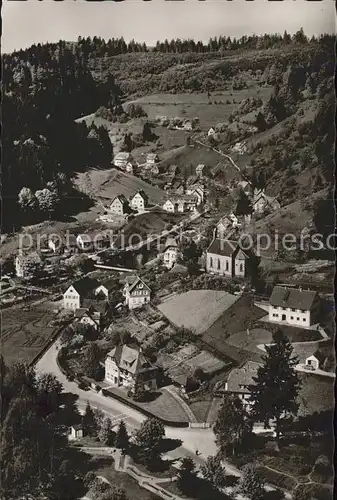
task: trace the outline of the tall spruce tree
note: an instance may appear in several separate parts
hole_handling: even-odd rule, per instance
[[[268,425],[270,420],[275,420],[277,438],[279,438],[282,419],[296,416],[299,405],[297,399],[301,385],[298,373],[294,368],[298,361],[297,357],[293,355],[293,347],[281,330],[277,330],[273,335],[273,342],[270,346],[265,345],[266,354],[263,358],[263,365],[258,369],[256,377],[253,377],[254,384],[250,385],[250,399],[252,406],[252,416],[255,421],[261,421]]]

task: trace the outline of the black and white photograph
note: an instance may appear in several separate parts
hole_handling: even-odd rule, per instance
[[[334,499],[335,313],[334,289],[336,240],[335,219],[335,78],[336,14],[334,1],[203,0],[167,1],[8,1],[2,3],[1,172],[0,500],[330,500]]]

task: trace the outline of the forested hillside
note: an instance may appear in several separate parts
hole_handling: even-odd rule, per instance
[[[271,135],[259,140],[259,133],[251,147],[253,165],[265,169],[269,178],[286,168],[288,177],[292,179],[292,170],[299,162],[307,168],[310,163],[316,167],[318,186],[330,183],[333,160],[331,153],[333,134],[330,126],[333,114],[333,98],[334,42],[333,37],[326,35],[308,40],[301,30],[294,35],[271,35],[244,37],[238,40],[222,37],[212,39],[206,44],[189,40],[159,41],[153,49],[132,41],[127,44],[123,39],[103,40],[97,37],[70,42],[61,41],[54,44],[34,45],[28,49],[3,55],[3,191],[3,206],[7,230],[30,220],[30,212],[38,210],[43,218],[68,209],[62,201],[80,198],[73,190],[71,179],[74,173],[95,166],[102,168],[110,166],[113,153],[107,130],[103,127],[96,127],[74,122],[76,118],[92,113],[104,105],[117,121],[130,119],[121,107],[125,98],[160,92],[212,92],[223,89],[239,90],[253,85],[258,86],[271,85],[275,88],[271,98],[252,107],[243,103],[230,121],[235,122],[238,116],[257,111],[254,121],[261,135],[282,123],[275,140]],[[228,144],[229,140],[241,138],[240,134],[225,127],[219,136],[220,144]],[[284,200],[289,202],[297,189],[295,185],[287,187],[294,193]]]

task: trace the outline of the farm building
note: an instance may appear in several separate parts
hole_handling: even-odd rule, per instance
[[[156,164],[159,160],[159,158],[158,154],[154,153],[148,153],[146,157],[146,164],[150,166],[152,166]]]
[[[207,135],[210,136],[216,135],[214,134],[216,133],[214,128],[212,126],[208,131]]]
[[[196,172],[195,172],[197,177],[201,177],[203,175],[203,171],[205,167],[205,165],[203,164],[198,164],[196,168]]]
[[[247,196],[251,196],[252,194],[252,188],[251,184],[247,181],[242,180],[244,181],[238,181],[237,187],[244,192]]]
[[[126,345],[118,345],[108,353],[105,362],[105,378],[106,382],[111,383],[118,386],[122,386],[134,391],[136,386],[142,385],[145,390],[155,390],[157,386],[156,378],[157,376],[157,367],[152,364],[145,356],[140,348],[137,348]]]
[[[194,184],[190,186],[185,190],[186,195],[190,195],[195,196],[195,197],[197,201],[197,206],[201,205],[204,201],[205,193],[205,189],[203,184]]]
[[[99,250],[110,247],[110,238],[109,234],[98,230],[96,231],[92,231],[85,233],[79,234],[76,239],[78,248],[83,251]]]
[[[78,439],[82,438],[84,434],[83,431],[83,425],[81,424],[75,424],[70,427],[69,435],[69,439],[72,440]]]
[[[269,321],[274,322],[283,322],[297,326],[310,326],[319,320],[321,305],[320,299],[318,293],[315,291],[299,289],[295,289],[279,286],[275,286],[269,300]]]
[[[130,309],[134,309],[142,306],[150,302],[150,298],[151,292],[150,288],[142,281],[140,277],[136,276],[130,276],[126,278],[126,282],[123,291],[123,295],[125,298],[125,305]]]

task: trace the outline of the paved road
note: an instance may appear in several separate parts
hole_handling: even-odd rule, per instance
[[[90,390],[86,391],[79,389],[76,383],[68,381],[62,372],[60,371],[56,361],[57,351],[57,343],[54,343],[38,362],[36,366],[37,372],[46,372],[53,373],[63,385],[65,391],[78,395],[78,408],[84,410],[88,400],[92,406],[100,409],[110,416],[114,420],[124,419],[127,426],[133,429],[137,429],[146,418],[143,414],[111,398],[103,396]],[[175,428],[166,426],[166,438],[179,439],[183,442],[183,447],[179,449],[182,456],[184,449],[194,454],[198,448],[200,456],[205,458],[210,455],[214,455],[217,451],[214,436],[212,429],[203,429]]]

